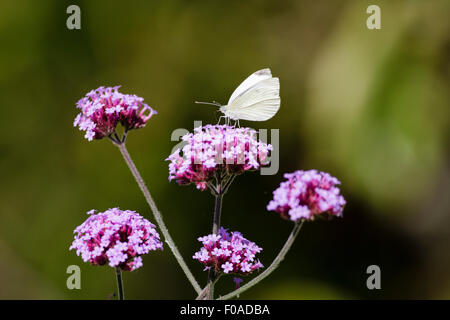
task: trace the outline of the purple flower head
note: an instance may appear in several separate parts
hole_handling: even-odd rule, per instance
[[[120,86],[114,87],[100,87],[96,90],[92,90],[84,97],[78,101],[76,105],[81,111],[74,120],[74,126],[78,126],[80,130],[85,131],[85,138],[90,141],[94,139],[101,139],[114,133],[119,122],[126,131],[143,127],[150,118],[157,112],[143,102],[144,99],[135,95],[122,94],[118,90]]]
[[[214,268],[216,272],[219,272],[229,274],[247,275],[258,269],[263,268],[263,266],[259,260],[255,260],[255,255],[263,249],[258,247],[255,243],[251,242],[243,237],[241,233],[237,232],[227,232],[227,229],[221,228],[216,236],[213,234],[198,238],[199,241],[203,243],[203,247],[192,257],[202,263],[207,269]]]
[[[258,170],[260,167],[268,164],[268,154],[272,150],[272,146],[257,140],[257,134],[255,130],[248,128],[240,128],[224,125],[204,125],[206,126],[194,128],[194,133],[188,133],[181,138],[186,144],[182,149],[178,149],[165,160],[170,161],[169,168],[169,180],[174,180],[181,185],[186,185],[191,183],[195,183],[198,189],[203,190],[207,188],[207,183],[213,179],[218,171],[230,174],[240,174],[246,171],[253,170]]]
[[[95,209],[88,212],[89,218],[74,230],[74,240],[69,250],[75,249],[77,254],[82,258],[84,262],[88,262],[94,265],[103,265],[107,264],[112,267],[118,267],[125,271],[133,271],[143,265],[141,256],[148,253],[153,250],[162,249],[163,247],[160,237],[156,230],[154,225],[134,211],[127,210],[123,211],[118,208],[113,208],[106,211],[95,214]]]
[[[327,173],[313,170],[307,171],[298,171],[283,175],[288,180],[281,183],[279,188],[273,192],[273,198],[267,206],[267,210],[278,212],[282,218],[297,221],[301,219],[312,220],[317,216],[326,214],[332,216],[342,217],[343,209],[346,203],[337,186],[340,182],[336,178]]]

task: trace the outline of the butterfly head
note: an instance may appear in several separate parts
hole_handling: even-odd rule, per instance
[[[222,105],[224,106],[220,106],[219,110],[221,110],[219,111],[225,114],[226,113],[227,105]]]

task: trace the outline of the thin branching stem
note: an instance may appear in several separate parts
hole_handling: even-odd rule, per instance
[[[212,195],[216,195],[214,196],[218,195],[218,192],[212,183],[208,182],[207,185],[212,193],[214,194]]]
[[[197,297],[196,300],[204,300],[207,293],[209,289],[209,285],[207,285],[201,292]],[[215,278],[213,282],[211,283],[215,284],[222,275],[223,274],[218,274]]]
[[[219,173],[216,178],[216,183],[215,192],[216,190],[215,199],[215,205],[213,222],[212,233],[217,235],[220,228],[220,223],[222,207],[223,194],[222,180]],[[207,288],[205,296],[207,300],[214,300],[214,286],[215,280],[217,276],[214,266],[209,269],[208,277]]]
[[[111,140],[115,145],[119,145],[120,143],[120,141],[116,140],[112,135],[108,135],[107,138]]]
[[[133,175],[147,202],[150,207],[156,221],[162,233],[165,240],[175,257],[180,266],[197,293],[200,294],[202,290],[198,283],[191,272],[186,264],[168,231],[166,227],[161,214],[157,208],[155,203],[142,177],[136,167],[133,161],[126,148],[125,143],[120,143],[114,143],[119,149],[125,161]],[[118,137],[118,142],[126,139],[119,139]]]
[[[283,247],[276,257],[272,263],[266,270],[256,277],[249,282],[238,289],[230,293],[219,298],[219,300],[226,300],[234,297],[249,289],[271,274],[279,265],[286,255],[298,235],[301,228],[304,222],[304,219],[300,222],[296,222],[293,229]]]
[[[237,175],[234,174],[230,175],[230,176],[226,182],[223,187],[223,192],[224,194],[228,191],[228,187],[229,188],[231,184],[234,180],[236,176]]]

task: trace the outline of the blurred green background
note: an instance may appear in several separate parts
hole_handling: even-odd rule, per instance
[[[210,233],[214,200],[208,192],[198,192],[193,186],[181,187],[168,181],[167,157],[176,142],[169,141],[172,131],[178,128],[192,129],[194,120],[215,124],[217,116],[212,107],[195,105],[194,100],[227,102],[232,91],[248,74],[268,66],[281,82],[281,109],[275,117],[264,123],[240,123],[258,128],[280,128],[280,169],[277,175],[262,176],[255,172],[238,177],[225,198],[222,224],[262,246],[261,261],[268,266],[289,234],[292,225],[264,209],[285,172],[315,168],[339,177],[347,204],[343,219],[305,224],[299,238],[278,270],[257,286],[240,296],[246,299],[450,298],[450,205],[449,127],[450,41],[450,1],[232,1],[0,1],[0,63],[1,123],[0,154],[1,174],[0,197],[0,299],[105,299],[117,289],[112,268],[87,266],[70,248],[73,229],[86,219],[85,212],[93,208],[102,211],[115,206],[135,210],[154,221],[144,199],[117,149],[107,140],[89,142],[71,125],[77,113],[75,102],[94,87],[122,84],[121,92],[138,94],[159,112],[145,128],[129,133],[128,148],[148,185],[172,235],[196,277],[204,285],[207,276],[198,262],[190,258],[199,247],[196,237]],[[143,269],[124,275],[127,299],[191,299],[195,294],[167,247],[162,251],[145,256]],[[382,30],[366,29],[366,7],[371,4],[380,5]],[[66,266],[74,264],[81,266],[81,290],[66,289]],[[381,290],[366,289],[366,267],[372,264],[381,266]],[[81,9],[81,30],[66,29],[66,7],[77,3]],[[231,277],[223,278],[215,292],[224,294],[235,288]]]

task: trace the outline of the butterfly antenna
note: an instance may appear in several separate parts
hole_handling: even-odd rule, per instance
[[[203,102],[195,101],[196,104],[201,104],[212,105],[221,107],[222,106],[221,104],[214,101],[215,102]]]

